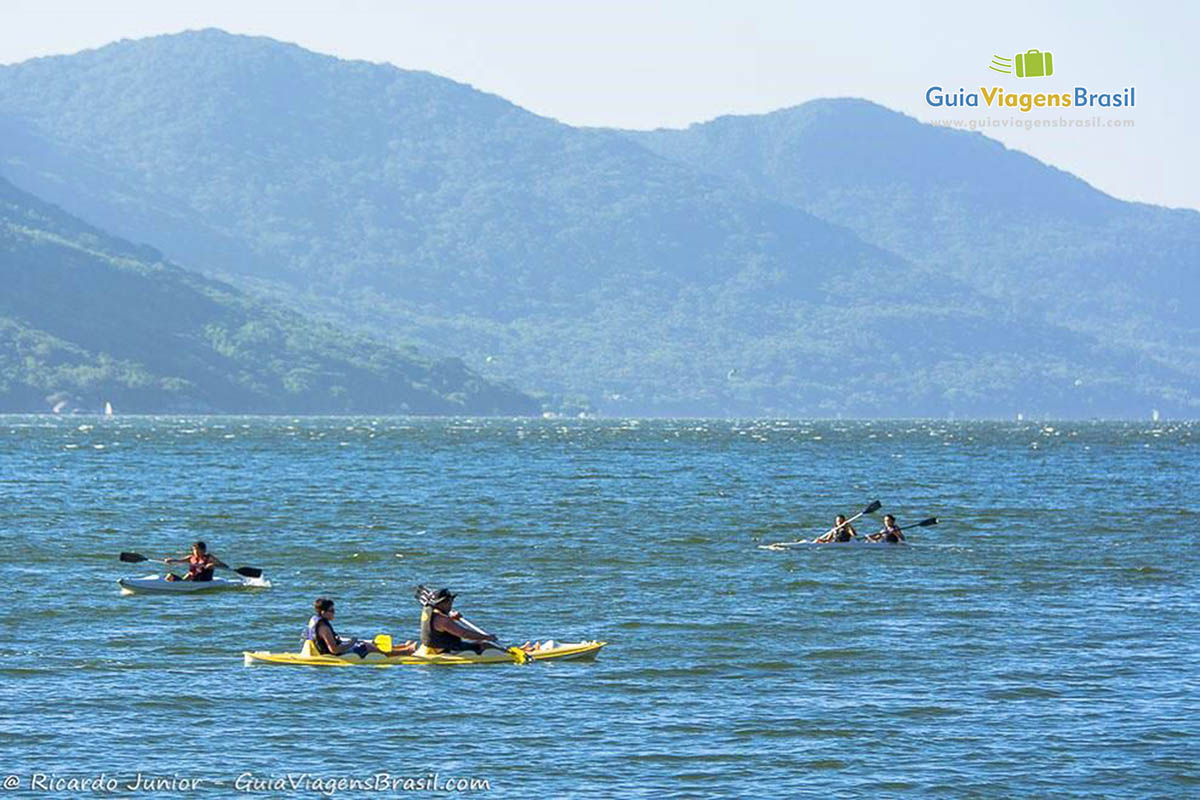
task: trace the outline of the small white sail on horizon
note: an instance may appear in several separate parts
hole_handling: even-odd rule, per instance
[[[104,414],[106,417],[110,417],[114,415],[113,407],[110,401],[106,401],[105,405]]]

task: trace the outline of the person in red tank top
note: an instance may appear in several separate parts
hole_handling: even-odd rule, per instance
[[[208,553],[206,544],[202,541],[196,541],[192,546],[192,551],[190,555],[184,558],[167,558],[162,560],[167,564],[188,564],[188,572],[182,579],[172,572],[165,577],[167,581],[189,580],[199,582],[212,580],[214,568],[229,566],[212,554]]]

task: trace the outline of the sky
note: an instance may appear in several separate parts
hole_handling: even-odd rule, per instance
[[[409,2],[402,1],[208,0],[201,2],[6,0],[0,34],[0,64],[97,47],[114,40],[207,27],[277,38],[323,53],[432,72],[501,96],[529,110],[574,125],[633,128],[680,127],[727,114],[761,113],[823,97],[863,97],[927,121],[990,121],[983,133],[1069,172],[1122,199],[1200,210],[1200,149],[1193,145],[1200,122],[1200,75],[1196,57],[1200,2],[1048,2],[804,3],[773,0],[705,1]],[[1102,122],[1123,121],[1122,127],[1024,127],[1027,120],[1066,118],[1059,110],[1017,111],[931,108],[925,98],[931,85],[953,92],[999,86],[1007,92],[1118,92],[1135,87],[1134,108],[1098,110]],[[1022,79],[988,70],[994,54],[1008,59],[1032,49],[1053,53],[1054,75]],[[1096,116],[1073,108],[1072,120]],[[996,127],[1001,120],[1020,121],[1020,127]]]

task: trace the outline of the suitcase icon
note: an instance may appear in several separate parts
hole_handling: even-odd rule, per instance
[[[1032,49],[1023,54],[1019,53],[1015,56],[1016,77],[1038,77],[1049,76],[1053,74],[1053,67],[1052,54],[1048,51],[1044,53],[1036,49]]]

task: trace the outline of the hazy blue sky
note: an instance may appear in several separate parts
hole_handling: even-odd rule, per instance
[[[254,0],[192,2],[18,0],[5,3],[0,35],[0,62],[9,63],[40,55],[71,52],[115,40],[209,26],[292,41],[313,50],[434,72],[500,95],[528,109],[573,124],[643,128],[683,126],[724,114],[763,112],[824,96],[861,96],[927,120],[983,115],[943,112],[925,106],[924,91],[934,83],[950,89],[997,85],[1015,90],[1069,91],[1079,84],[1095,92],[1137,87],[1136,108],[1113,116],[1134,121],[1135,127],[1118,129],[990,129],[986,134],[1078,175],[1118,197],[1200,209],[1200,157],[1194,144],[1200,121],[1197,60],[1200,2],[928,2],[912,8],[896,3],[680,2],[415,2]],[[1052,78],[1019,80],[987,70],[992,54],[1007,56],[1033,48],[1053,52],[1056,73]]]

